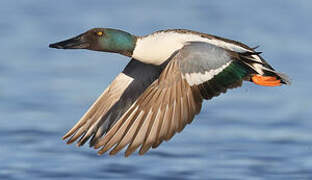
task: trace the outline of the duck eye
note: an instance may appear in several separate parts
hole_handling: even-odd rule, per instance
[[[104,34],[102,33],[104,32],[100,31],[96,33],[98,36],[102,36]]]

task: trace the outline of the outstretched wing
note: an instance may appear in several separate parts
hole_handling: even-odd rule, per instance
[[[125,155],[128,156],[140,146],[139,154],[144,154],[151,147],[155,148],[164,140],[169,140],[176,132],[180,132],[184,128],[186,124],[191,123],[195,115],[200,112],[202,101],[203,98],[208,99],[218,95],[222,92],[226,92],[226,89],[236,87],[241,85],[242,79],[248,75],[248,71],[244,65],[240,61],[240,57],[237,53],[229,51],[213,45],[205,43],[191,42],[172,55],[167,66],[162,72],[159,78],[152,83],[121,117],[103,137],[99,138],[95,144],[95,148],[100,148],[99,155],[111,149],[110,154],[115,154],[128,145]]]
[[[75,141],[79,138],[78,142],[78,146],[83,145],[91,136],[90,146],[93,146],[97,140],[105,134],[111,127],[128,109],[133,103],[145,90],[154,80],[158,78],[163,68],[162,66],[156,66],[143,63],[132,58],[131,60],[122,72],[114,79],[110,85],[95,102],[84,115],[76,124],[72,129],[63,136],[63,140],[69,138],[67,142],[69,144]]]

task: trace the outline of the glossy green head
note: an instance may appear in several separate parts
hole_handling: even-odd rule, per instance
[[[136,36],[132,35],[131,34],[121,30],[106,28],[95,28],[88,31],[73,38],[63,41],[48,45],[52,48],[65,49],[86,49],[98,51],[110,52],[119,53],[127,56],[131,56],[136,44]]]

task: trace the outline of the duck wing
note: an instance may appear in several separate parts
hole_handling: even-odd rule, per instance
[[[102,94],[94,103],[78,122],[77,122],[73,128],[66,133],[63,137],[63,139],[69,138],[66,144],[71,144],[79,138],[77,145],[80,146],[84,144],[91,136],[90,146],[93,146],[97,140],[105,134],[111,127],[123,114],[154,80],[158,78],[163,68],[162,66],[156,66],[143,63],[132,58],[131,60],[124,69],[112,82]]]
[[[114,155],[123,148],[128,145],[125,156],[129,156],[132,153],[140,146],[139,154],[144,154],[151,147],[155,148],[164,140],[168,140],[177,132],[181,132],[186,125],[191,123],[195,115],[200,112],[203,99],[209,99],[220,94],[230,88],[241,86],[243,80],[249,73],[248,67],[242,61],[239,54],[207,43],[199,42],[190,42],[181,49],[175,52],[168,61],[169,61],[165,68],[160,75],[135,101],[130,107],[121,117],[109,130],[105,135],[97,140],[94,146],[96,148],[101,148],[98,153],[102,154],[111,149],[110,154]]]

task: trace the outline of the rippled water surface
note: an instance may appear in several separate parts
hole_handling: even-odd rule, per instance
[[[76,179],[213,179],[217,180],[260,179],[312,179],[312,141],[311,54],[311,31],[312,5],[311,1],[298,0],[256,1],[245,0],[241,1],[114,1],[89,1],[75,0],[63,1],[31,1],[1,0],[0,5],[0,37],[1,41],[0,78],[0,179]],[[122,153],[112,157],[107,155],[98,156],[94,150],[87,147],[78,148],[73,145],[68,146],[60,138],[76,122],[110,82],[126,65],[128,58],[119,55],[80,50],[64,51],[47,48],[48,44],[79,34],[92,27],[109,27],[122,29],[138,35],[147,34],[160,29],[183,28],[214,34],[241,41],[251,46],[260,45],[259,51],[264,51],[263,56],[277,69],[288,74],[293,80],[292,86],[270,88],[257,86],[246,82],[242,88],[236,89],[204,103],[202,111],[184,131],[159,147],[150,151],[144,156],[133,155],[125,159]]]

